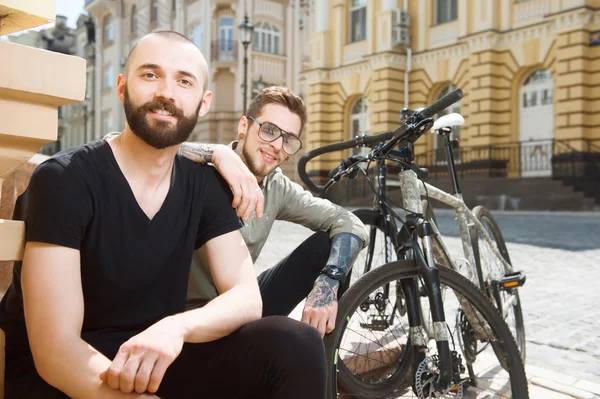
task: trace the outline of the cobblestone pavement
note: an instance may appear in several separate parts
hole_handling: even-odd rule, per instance
[[[600,213],[576,213],[494,212],[495,216],[503,232],[513,264],[527,273],[527,282],[521,290],[521,299],[524,313],[527,341],[527,366],[533,370],[549,370],[549,380],[555,380],[561,376],[565,380],[583,379],[592,382],[594,386],[589,391],[599,394],[600,374]],[[276,222],[270,237],[257,263],[257,268],[261,270],[270,267],[286,255],[311,233],[307,228],[285,222]],[[436,210],[439,227],[451,252],[458,255],[462,252],[457,230],[453,223],[454,213],[444,210]],[[294,313],[298,314],[300,306]]]

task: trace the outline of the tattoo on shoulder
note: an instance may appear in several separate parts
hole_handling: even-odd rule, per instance
[[[195,162],[200,163],[204,163],[213,162],[214,149],[212,145],[208,144],[196,143],[192,143],[186,142],[181,144],[179,151],[181,155]]]

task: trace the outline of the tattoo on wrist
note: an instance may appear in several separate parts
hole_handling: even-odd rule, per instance
[[[337,300],[337,293],[339,282],[324,275],[320,275],[315,282],[312,290],[307,299],[306,304],[314,308],[318,308],[326,306]]]
[[[213,163],[214,146],[209,144],[193,143],[185,142],[180,145],[179,154],[195,162],[200,163]]]

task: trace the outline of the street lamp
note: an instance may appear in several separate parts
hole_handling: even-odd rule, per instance
[[[257,82],[256,81],[256,86],[257,90],[259,93],[264,89],[265,85],[262,78],[262,75],[260,75],[260,76]]]
[[[240,38],[244,48],[244,66],[243,99],[243,113],[246,114],[247,96],[247,63],[248,65],[247,50],[248,46],[252,41],[254,27],[250,24],[247,12],[244,17],[244,21],[239,25],[240,33]]]

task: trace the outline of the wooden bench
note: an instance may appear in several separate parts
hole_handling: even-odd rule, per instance
[[[0,219],[0,288],[4,293],[12,277],[12,261],[22,259],[24,247],[25,227],[24,223],[10,220],[15,199],[28,183],[31,171],[37,162],[24,166],[45,143],[55,141],[57,137],[58,127],[58,106],[80,102],[85,98],[86,78],[86,61],[82,58],[64,55],[0,40],[0,53],[2,57],[0,64],[0,136]],[[5,35],[46,24],[55,20],[56,12],[56,0],[0,0],[0,35]],[[0,399],[4,399],[5,345],[4,334],[0,329]],[[18,177],[24,170],[25,176]]]
[[[22,260],[25,242],[25,223],[11,220],[15,204],[17,198],[26,188],[29,182],[31,174],[37,165],[49,157],[41,155],[35,155],[32,159],[9,174],[0,179],[0,237],[2,237],[0,244],[0,298],[4,295],[12,279],[13,263],[18,260]],[[4,333],[0,328],[0,398],[3,398],[4,386],[5,364],[5,338]]]

